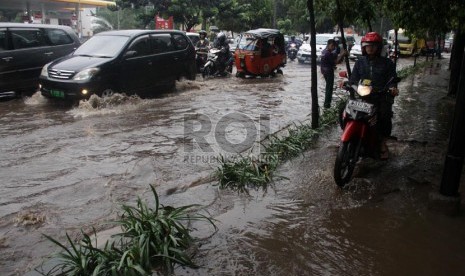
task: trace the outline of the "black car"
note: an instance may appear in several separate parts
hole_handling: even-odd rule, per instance
[[[116,31],[103,32],[94,36],[84,43],[71,55],[54,61],[44,66],[40,78],[40,89],[43,96],[51,98],[70,99],[87,99],[93,94],[101,96],[107,96],[116,92],[130,94],[152,94],[158,92],[160,88],[173,88],[176,80],[183,76],[189,79],[195,79],[196,74],[195,57],[195,49],[189,38],[182,31],[166,30],[122,30]]]
[[[43,66],[51,61],[69,54],[79,47],[80,43],[78,38],[74,31],[69,27],[65,26],[38,24],[6,23],[0,23],[0,99],[11,98],[22,95],[29,95],[38,90],[38,82],[41,70]]]

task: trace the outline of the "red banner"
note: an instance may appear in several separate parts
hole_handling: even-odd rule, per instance
[[[173,16],[171,16],[166,20],[158,16],[155,16],[155,29],[173,29]]]

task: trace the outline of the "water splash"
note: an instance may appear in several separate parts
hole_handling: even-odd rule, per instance
[[[68,112],[75,117],[81,117],[83,118],[93,116],[111,114],[119,114],[138,109],[145,101],[138,96],[134,95],[128,96],[124,94],[115,93],[114,95],[107,97],[100,97],[94,94],[89,99],[80,101],[77,107]]]
[[[41,95],[42,94],[38,91],[34,93],[34,94],[29,97],[25,97],[24,99],[24,103],[27,105],[43,105],[47,103],[47,99]]]

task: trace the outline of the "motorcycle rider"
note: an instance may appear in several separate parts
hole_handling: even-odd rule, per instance
[[[301,44],[297,39],[296,41],[295,35],[292,35],[290,38],[289,42],[288,43],[288,48],[292,43],[296,44],[296,47],[299,48],[300,48]]]
[[[201,30],[199,33],[200,40],[196,43],[196,47],[200,49],[203,49],[208,48],[210,43],[208,39],[207,38],[207,32],[205,30]]]
[[[365,84],[369,83],[373,89],[372,93],[381,92],[388,87],[389,94],[379,94],[375,98],[374,104],[378,107],[377,131],[381,143],[380,148],[380,158],[384,160],[388,159],[388,149],[386,143],[386,139],[391,135],[392,127],[392,105],[394,101],[394,97],[398,95],[399,92],[396,86],[396,82],[391,80],[397,78],[397,76],[394,63],[388,58],[381,56],[382,46],[382,38],[377,32],[368,32],[362,39],[361,43],[363,56],[356,61],[351,75],[349,81],[350,85],[358,85],[362,80]]]
[[[196,60],[198,68],[200,68],[204,65],[206,61],[210,43],[208,39],[207,38],[207,33],[205,30],[201,30],[199,33],[200,40],[197,42],[195,46],[197,50],[197,55]]]
[[[213,47],[220,50],[217,61],[218,61],[218,74],[223,76],[226,74],[225,71],[227,64],[230,59],[231,54],[229,45],[226,40],[226,35],[222,32],[218,33],[218,34]]]
[[[301,43],[297,40],[296,39],[294,35],[292,35],[286,45],[286,52],[289,59],[293,60],[297,57],[297,53],[301,45]],[[294,44],[294,46],[291,45]]]

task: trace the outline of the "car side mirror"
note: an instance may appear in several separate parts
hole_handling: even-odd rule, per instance
[[[128,51],[124,54],[124,58],[128,58],[135,57],[137,55],[137,51],[130,50],[132,51]]]

